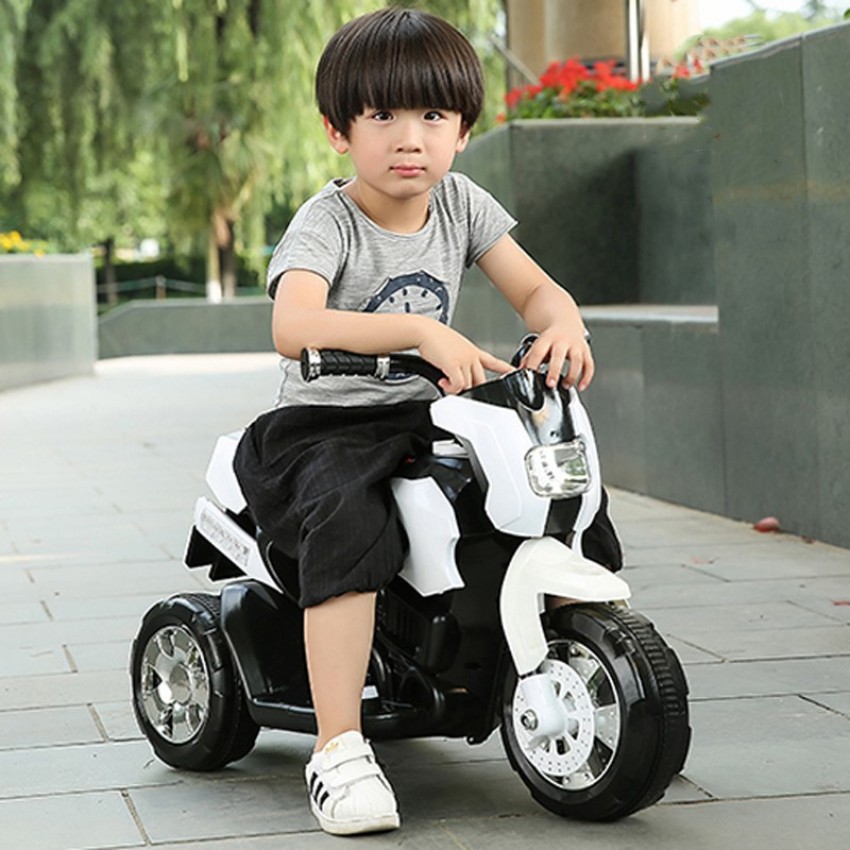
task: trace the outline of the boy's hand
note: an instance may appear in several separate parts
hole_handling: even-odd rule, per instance
[[[514,370],[510,364],[479,348],[461,334],[437,322],[429,323],[428,332],[418,345],[419,355],[441,370],[446,377],[438,381],[442,390],[448,394],[454,394],[487,381],[486,370],[503,374]]]
[[[549,387],[556,387],[566,360],[569,364],[568,371],[563,380],[563,384],[569,387],[577,384],[578,391],[583,391],[591,382],[594,372],[594,361],[582,326],[571,323],[565,326],[554,325],[541,332],[521,362],[521,367],[536,370],[544,363],[548,363],[546,382]]]

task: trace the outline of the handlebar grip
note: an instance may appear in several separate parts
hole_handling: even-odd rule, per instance
[[[389,371],[389,358],[386,356],[358,354],[339,350],[319,350],[306,348],[301,351],[300,364],[302,377],[307,383],[323,376],[365,376],[386,377]]]
[[[338,350],[321,350],[304,348],[300,356],[300,366],[302,378],[306,382],[311,382],[322,376],[369,376],[384,380],[391,375],[402,374],[417,375],[426,379],[439,389],[439,382],[444,376],[439,369],[418,356],[405,354],[379,355],[366,355]]]

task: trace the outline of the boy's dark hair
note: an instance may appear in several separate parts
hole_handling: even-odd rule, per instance
[[[346,134],[353,120],[367,107],[382,109],[410,109],[430,107],[460,112],[465,128],[472,128],[482,109],[484,87],[481,63],[467,39],[449,23],[425,12],[399,8],[387,8],[350,20],[330,39],[319,61],[316,76],[316,95],[320,111],[338,131]]]

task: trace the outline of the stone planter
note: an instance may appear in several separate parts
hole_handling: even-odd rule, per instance
[[[91,256],[81,254],[38,257],[27,255],[0,256],[0,390],[36,382],[92,372],[97,354],[94,273]]]
[[[515,235],[534,258],[585,305],[640,301],[639,246],[640,213],[636,187],[636,156],[639,150],[682,142],[697,133],[699,120],[693,118],[607,119],[518,120],[476,138],[457,159],[455,167],[492,192],[520,220]]]

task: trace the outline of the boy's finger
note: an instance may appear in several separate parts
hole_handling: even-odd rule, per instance
[[[582,391],[587,388],[591,382],[595,373],[595,365],[592,357],[589,353],[584,362],[582,372],[581,380],[579,384],[578,389]]]
[[[515,368],[509,363],[491,354],[485,352],[481,360],[482,363],[485,368],[491,371],[503,374],[514,370]]]
[[[568,362],[568,369],[564,379],[566,384],[573,387],[582,371],[582,362],[578,357],[573,357]]]

